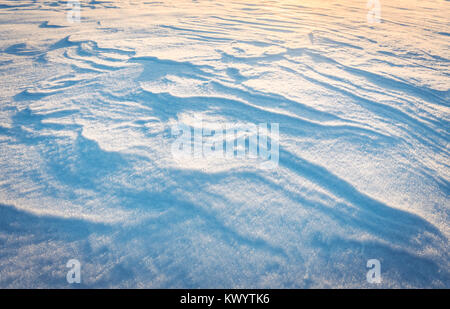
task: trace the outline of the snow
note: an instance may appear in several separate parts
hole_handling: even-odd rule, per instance
[[[181,288],[332,288],[374,287],[366,281],[366,261],[380,259],[383,282],[375,287],[396,288],[401,287],[450,288],[449,229],[450,161],[450,114],[449,1],[381,1],[381,22],[368,23],[366,1],[289,1],[168,0],[158,1],[81,1],[79,21],[69,5],[72,1],[0,0],[0,288],[75,287],[66,283],[67,261],[74,259],[81,261],[82,287]],[[250,160],[177,160],[172,153],[172,127],[178,123],[195,127],[201,117],[203,126],[213,130],[224,125],[279,123],[279,163],[275,169],[263,169],[260,163]]]

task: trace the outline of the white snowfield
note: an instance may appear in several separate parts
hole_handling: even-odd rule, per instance
[[[450,288],[449,229],[450,161],[450,1],[379,1],[381,10],[374,12],[364,0],[328,1],[299,0],[261,1],[206,0],[138,1],[79,1],[63,1],[26,1],[0,0],[0,288],[77,287],[66,282],[67,261],[74,259],[81,261],[81,287],[164,288],[393,288],[405,287]],[[259,163],[249,160],[175,160],[171,150],[175,137],[170,129],[176,124],[197,127],[199,118],[212,130],[223,124],[279,124],[279,161],[275,169],[262,169]],[[381,264],[381,284],[366,281],[368,259],[378,259]]]

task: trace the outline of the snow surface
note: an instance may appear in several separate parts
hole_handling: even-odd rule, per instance
[[[73,287],[66,282],[67,260],[78,259],[81,263],[83,287],[208,288],[450,287],[449,235],[450,154],[450,107],[449,1],[381,1],[381,23],[368,23],[366,0],[329,1],[296,0],[266,1],[184,1],[81,1],[81,22],[68,22],[68,1],[24,1],[0,0],[0,288]],[[174,161],[171,152],[173,123],[191,123],[199,116],[206,123],[280,123],[280,156],[278,169],[266,170],[244,159],[230,164]],[[373,258],[381,260],[382,284],[374,286],[366,281],[366,261]]]

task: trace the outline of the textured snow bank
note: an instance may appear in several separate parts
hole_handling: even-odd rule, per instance
[[[62,1],[0,1],[0,287],[67,287],[65,264],[74,257],[82,263],[82,287],[371,287],[366,281],[366,261],[375,257],[382,262],[383,287],[450,287],[448,248],[449,224],[449,25],[450,7],[447,1],[382,1],[381,23],[368,23],[365,1],[168,1],[156,2],[124,1],[81,1],[80,22],[68,22],[68,6]],[[266,171],[252,161],[178,162],[171,155],[171,125],[181,123],[195,126],[198,116],[211,127],[226,123],[280,123],[280,155],[278,168]]]

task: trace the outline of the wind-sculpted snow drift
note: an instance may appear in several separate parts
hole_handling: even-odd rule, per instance
[[[0,288],[73,287],[66,282],[67,260],[74,259],[81,261],[82,287],[183,288],[450,287],[450,264],[448,255],[450,174],[449,159],[449,87],[450,83],[449,32],[450,3],[446,1],[381,1],[381,22],[368,22],[366,1],[160,1],[80,1],[79,21],[67,19],[70,8],[65,1],[1,1],[0,11]],[[178,124],[194,127],[199,121],[213,128],[225,123],[279,123],[279,160],[276,169],[262,169],[259,163],[247,160],[174,160],[171,149],[175,138],[171,129]],[[366,281],[368,259],[380,260],[382,282],[375,286]]]

